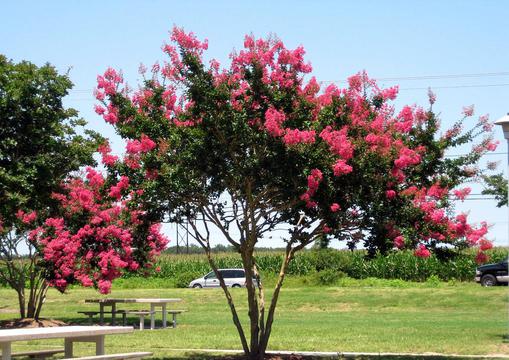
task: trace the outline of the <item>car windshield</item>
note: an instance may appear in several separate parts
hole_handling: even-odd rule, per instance
[[[209,273],[205,276],[205,279],[215,279],[216,277],[215,273],[213,271]]]

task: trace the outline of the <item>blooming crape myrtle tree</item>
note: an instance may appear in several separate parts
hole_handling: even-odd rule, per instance
[[[426,151],[421,153],[420,163],[408,170],[405,174],[414,187],[432,187],[441,191],[442,195],[440,201],[445,202],[443,208],[451,208],[451,201],[463,200],[472,190],[468,187],[462,187],[467,183],[486,178],[485,171],[480,169],[478,164],[483,155],[496,149],[497,143],[493,141],[492,125],[488,120],[487,115],[480,116],[476,123],[467,130],[463,130],[467,119],[473,115],[473,107],[464,107],[462,118],[443,134],[439,134],[440,127],[439,122],[432,110],[432,106],[435,101],[435,95],[429,90],[430,107],[426,112],[423,108],[405,106],[400,113],[401,117],[415,120],[415,125],[408,131],[407,138],[412,148],[424,147]],[[400,248],[405,238],[404,234],[414,229],[414,225],[419,219],[420,214],[411,211],[415,204],[402,201],[390,183],[387,187],[380,183],[368,200],[367,206],[363,206],[366,233],[359,237],[350,238],[348,245],[353,249],[361,239],[368,250],[368,255],[373,256],[378,252],[384,254],[394,248],[394,236],[399,237],[396,244]],[[428,243],[438,255],[453,255],[451,246],[445,247],[442,241]],[[446,156],[446,152],[465,152],[457,147],[472,145],[471,152],[451,158]],[[448,245],[454,245],[455,250],[460,250],[470,245],[460,238],[453,242],[447,242]],[[395,233],[392,223],[395,218],[399,219],[398,229]],[[478,260],[482,260],[485,256],[481,255]],[[487,242],[484,247],[489,246]]]
[[[88,166],[85,178],[77,177],[68,179],[63,185],[62,191],[52,195],[60,204],[60,215],[41,220],[40,225],[29,232],[29,239],[41,254],[42,260],[40,266],[45,269],[45,281],[62,292],[71,284],[78,284],[88,287],[93,286],[104,294],[109,293],[112,281],[126,271],[134,271],[152,266],[155,256],[166,247],[167,240],[160,232],[160,224],[149,221],[150,215],[143,208],[136,192],[129,189],[128,177],[112,178],[107,179],[99,172]]]
[[[202,57],[208,42],[201,42],[192,34],[175,27],[171,34],[172,43],[162,47],[170,61],[152,66],[150,75],[143,66],[144,81],[137,90],[130,90],[119,72],[109,68],[98,80],[96,112],[115,127],[118,133],[127,140],[126,157],[121,161],[111,161],[111,154],[103,148],[103,157],[109,165],[109,171],[128,176],[130,185],[143,191],[142,197],[148,209],[167,221],[187,217],[193,230],[193,236],[205,250],[227,299],[245,353],[252,359],[262,359],[268,345],[278,299],[287,268],[295,253],[322,236],[347,237],[362,229],[373,192],[392,190],[418,221],[400,246],[413,248],[418,256],[428,256],[430,243],[463,240],[477,246],[486,228],[476,229],[467,224],[465,216],[457,218],[447,216],[442,199],[448,192],[438,185],[413,187],[410,171],[421,162],[426,149],[411,142],[408,134],[422,119],[398,115],[388,102],[397,96],[397,88],[381,89],[363,73],[350,77],[348,89],[340,89],[332,85],[322,91],[315,77],[306,82],[302,78],[311,72],[311,66],[304,62],[302,46],[292,50],[286,49],[280,40],[245,38],[243,51],[231,54],[231,65],[224,69],[213,59],[207,66]],[[246,331],[239,317],[230,291],[225,285],[211,254],[210,227],[215,227],[240,254],[246,274],[249,324]],[[259,239],[281,227],[287,228],[286,245],[279,276],[270,298],[266,298],[263,282],[257,287],[254,278],[260,280],[260,272],[254,252]],[[393,241],[398,241],[398,218],[391,222]]]
[[[97,147],[104,139],[98,134],[85,128],[86,122],[79,117],[76,110],[64,107],[62,102],[72,85],[67,74],[60,74],[49,64],[39,67],[27,61],[15,63],[0,55],[0,281],[16,291],[18,299],[20,317],[37,318],[48,286],[44,278],[44,269],[39,265],[40,255],[26,236],[29,226],[39,217],[43,217],[51,213],[56,205],[51,195],[68,175],[83,166],[96,164],[93,155]]]

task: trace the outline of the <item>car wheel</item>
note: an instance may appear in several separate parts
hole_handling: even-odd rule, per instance
[[[484,286],[495,286],[497,283],[496,277],[495,276],[490,274],[485,274],[487,275],[483,275],[481,279],[481,285]]]
[[[239,288],[242,286],[238,284],[234,284],[233,283],[232,288]]]
[[[198,289],[198,288],[202,288],[202,285],[200,284],[195,284],[194,283],[193,288]]]

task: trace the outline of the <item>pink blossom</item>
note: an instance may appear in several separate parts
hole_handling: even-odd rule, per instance
[[[432,88],[428,88],[428,98],[430,105],[433,105],[436,101],[436,94],[430,89]]]
[[[421,161],[421,156],[415,152],[415,151],[408,148],[402,148],[399,153],[399,157],[394,162],[395,166],[400,169],[403,169],[410,166],[419,164]]]
[[[479,247],[481,251],[484,251],[489,250],[493,248],[493,243],[490,241],[485,239],[481,239],[480,241],[479,239]]]
[[[431,256],[431,254],[429,250],[427,249],[425,245],[421,244],[419,244],[417,248],[414,252],[415,255],[422,258],[427,258]]]
[[[333,166],[333,171],[335,176],[338,176],[345,175],[353,171],[353,168],[344,161],[345,160],[340,159],[336,161],[336,162]]]
[[[395,198],[396,196],[396,192],[393,190],[388,190],[387,189],[386,194],[387,199],[391,200]]]
[[[463,201],[470,193],[472,188],[466,187],[465,188],[452,191],[457,198],[458,199]]]
[[[336,212],[340,210],[341,210],[341,208],[339,204],[335,203],[333,203],[330,207],[330,208],[332,212]]]
[[[401,249],[405,246],[404,237],[400,235],[394,238],[394,246],[399,249]]]
[[[110,292],[111,288],[111,281],[102,279],[98,281],[98,287],[101,294],[107,294]]]
[[[469,117],[473,115],[474,113],[474,105],[469,105],[471,106],[467,106],[463,107],[463,108],[462,112],[464,116]]]
[[[114,166],[118,159],[118,157],[110,154],[111,150],[111,149],[108,142],[106,140],[106,142],[102,144],[99,146],[97,151],[102,155],[102,161],[105,165],[110,166]]]
[[[283,142],[287,145],[293,145],[302,143],[306,144],[310,144],[315,142],[315,131],[313,130],[309,131],[305,130],[293,129],[285,129],[285,134],[283,138]]]
[[[129,185],[129,181],[128,177],[124,176],[122,176],[119,182],[115,185],[111,187],[108,196],[115,199],[120,200],[121,196],[121,192],[126,189]]]
[[[430,215],[431,222],[432,221],[440,224],[444,220],[445,214],[444,210],[442,209],[434,209]]]
[[[94,105],[94,111],[99,115],[103,115],[105,113],[106,109],[103,107],[99,105]]]
[[[156,147],[156,143],[146,135],[142,133],[140,145],[141,152],[148,152],[152,150]]]
[[[335,154],[339,155],[343,160],[350,160],[353,156],[353,145],[349,140],[347,135],[348,131],[347,127],[344,127],[340,130],[334,130],[328,125],[319,135],[329,146],[331,151]]]
[[[269,108],[265,114],[265,125],[264,123],[266,129],[269,134],[275,137],[281,137],[284,133],[283,129],[281,128],[282,124],[285,120],[285,116],[284,113],[280,112],[273,108]]]
[[[476,256],[475,260],[477,264],[481,264],[485,263],[489,260],[489,256],[486,254],[482,252],[478,252]]]

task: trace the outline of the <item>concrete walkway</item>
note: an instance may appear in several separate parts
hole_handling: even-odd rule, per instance
[[[319,357],[330,359],[351,359],[359,357],[382,358],[386,357],[411,358],[460,358],[483,359],[509,359],[509,355],[505,354],[475,355],[448,354],[434,353],[394,353],[382,352],[378,353],[360,352],[310,352],[304,351],[300,352],[292,351],[267,351],[267,354],[274,355],[294,355]],[[243,352],[239,350],[203,349],[164,349],[166,350],[183,352],[206,353],[240,354]]]

